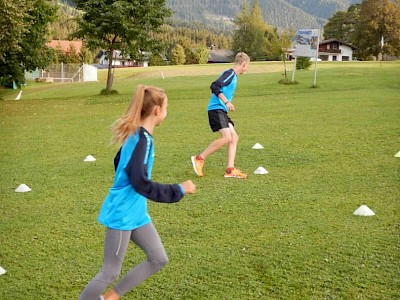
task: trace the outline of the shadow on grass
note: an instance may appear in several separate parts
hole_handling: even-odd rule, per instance
[[[299,82],[295,80],[293,81],[291,81],[287,79],[282,79],[278,81],[279,84],[290,85],[295,85],[299,83]]]
[[[117,90],[114,90],[102,89],[100,93],[100,95],[117,95],[119,94]]]

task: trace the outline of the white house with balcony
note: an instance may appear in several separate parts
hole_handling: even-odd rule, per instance
[[[349,44],[348,43],[342,42],[336,39],[329,39],[327,40],[320,41],[319,46],[319,52],[318,50],[319,58],[323,61],[353,61],[353,52],[356,48]]]

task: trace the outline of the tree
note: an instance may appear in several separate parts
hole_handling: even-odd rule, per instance
[[[199,64],[205,64],[208,62],[209,56],[210,54],[208,49],[204,46],[201,46],[197,48],[194,54],[195,59],[198,65]]]
[[[179,64],[192,64],[196,63],[195,57],[193,52],[192,50],[193,46],[192,45],[192,41],[186,36],[185,36],[178,39],[177,43],[174,43],[173,47],[175,48],[177,44],[178,44],[183,47],[185,60],[184,63],[176,63]],[[181,50],[176,50],[179,51]]]
[[[160,30],[165,18],[169,16],[171,11],[165,7],[165,0],[153,0],[149,1],[129,0],[77,0],[77,8],[85,12],[77,18],[78,25],[78,29],[73,36],[80,38],[85,40],[88,47],[93,50],[99,49],[105,49],[109,57],[109,61],[106,90],[111,92],[112,86],[112,56],[115,50],[120,50],[123,55],[129,55],[132,59],[136,58],[140,58],[143,52],[147,51],[155,53],[160,51],[162,45],[156,35]]]
[[[361,59],[367,59],[370,55],[379,56],[377,55],[382,52],[389,55],[400,56],[400,0],[365,0],[361,3],[360,10],[360,18],[355,28],[355,45],[358,49],[357,54]],[[382,49],[381,41],[383,37],[384,45]]]
[[[250,44],[251,40],[250,33],[249,35],[250,29],[250,25],[249,27],[250,19],[249,12],[248,1],[245,1],[241,12],[235,19],[234,22],[236,24],[237,28],[234,33],[233,38],[232,50],[236,53],[239,52],[246,52],[248,48],[248,44]]]
[[[237,29],[234,34],[233,39],[233,51],[238,52],[242,51],[247,53],[252,60],[262,60],[266,59],[266,40],[267,26],[262,17],[261,11],[258,0],[255,0],[251,9],[250,13],[248,13],[248,5],[247,1],[245,2],[241,13],[235,20],[235,24],[237,25]]]
[[[368,59],[372,55],[377,56],[382,52],[388,55],[400,56],[400,0],[365,0],[360,4],[351,5],[346,12],[338,12],[330,18],[324,28],[324,39],[334,38],[353,45],[356,49],[356,56],[361,59]],[[382,37],[384,41],[384,46],[381,45]]]
[[[57,8],[51,1],[43,0],[23,0],[19,2],[8,0],[2,0],[0,3],[0,26],[2,33],[0,36],[0,80],[2,84],[9,84],[14,81],[18,84],[25,82],[24,72],[46,67],[51,62],[53,50],[46,46],[49,35],[48,29],[50,23],[54,21],[57,12]]]
[[[186,61],[186,57],[184,48],[180,44],[176,44],[174,48],[171,50],[171,54],[170,63],[173,65],[181,65],[185,63]]]
[[[152,66],[162,66],[166,65],[166,63],[162,56],[159,54],[152,54],[149,59],[149,65]]]
[[[354,42],[354,33],[356,24],[358,23],[360,18],[359,13],[361,4],[355,4],[350,6],[346,12],[342,11],[337,12],[329,19],[327,23],[324,27],[324,31],[323,34],[325,39],[337,39],[343,42],[353,44]]]
[[[92,53],[90,50],[85,46],[87,45],[83,45],[81,49],[80,57],[80,61],[83,63],[89,64],[93,63],[94,59],[93,51]]]
[[[53,39],[58,40],[64,40],[66,39],[77,30],[77,26],[76,17],[79,12],[75,8],[65,4],[66,3],[59,3],[59,9],[57,13],[57,19],[51,24],[50,28],[51,34]]]
[[[249,10],[247,1],[245,1],[243,8],[240,14],[236,17],[235,22],[237,28],[233,36],[233,44],[232,49],[234,52],[238,52],[242,51],[247,53],[252,60],[278,60],[282,59],[283,49],[290,47],[292,36],[288,36],[290,31],[283,31],[281,35],[278,32],[277,28],[270,25],[264,22],[258,0],[254,0],[250,13]]]
[[[292,44],[293,38],[295,34],[294,30],[284,30],[279,35],[276,28],[272,28],[274,29],[267,33],[267,38],[268,42],[267,47],[267,60],[285,60],[286,53],[288,48],[290,48]]]
[[[32,2],[25,0],[21,0],[20,4],[15,1],[11,0],[2,0],[0,3],[0,27],[1,31],[0,38],[0,61],[3,62],[6,58],[6,52],[9,51],[13,52],[22,50],[21,49],[20,43],[28,31],[29,27],[30,21],[28,22],[29,13],[32,9]]]

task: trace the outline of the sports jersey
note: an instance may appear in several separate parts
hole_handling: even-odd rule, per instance
[[[114,163],[116,171],[113,185],[103,203],[98,219],[100,223],[112,229],[125,230],[132,230],[142,226],[152,221],[147,211],[147,198],[157,202],[165,202],[169,203],[178,201],[183,197],[184,192],[180,184],[161,184],[151,181],[151,176],[154,159],[154,152],[153,139],[150,133],[141,127],[136,133],[129,136],[118,152],[114,160]]]
[[[223,93],[227,99],[231,102],[236,88],[237,82],[237,75],[235,71],[231,68],[223,72],[217,80],[213,82],[210,86],[212,93],[207,109],[208,111],[213,110],[221,109],[227,111],[228,111],[227,107],[222,100],[218,98],[219,93]]]

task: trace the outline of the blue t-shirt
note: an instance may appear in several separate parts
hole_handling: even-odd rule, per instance
[[[212,93],[207,109],[208,111],[213,110],[221,109],[227,111],[228,111],[227,107],[222,100],[218,98],[219,93],[223,93],[230,103],[232,101],[237,83],[237,76],[236,72],[232,69],[228,69],[221,74],[219,78],[215,81],[210,86]]]
[[[102,224],[112,229],[125,230],[131,230],[143,226],[151,221],[147,211],[147,198],[157,202],[165,202],[170,203],[179,201],[183,197],[184,193],[182,187],[177,184],[161,184],[151,181],[151,175],[154,159],[153,137],[142,126],[136,133],[129,136],[115,157],[114,161],[116,172],[113,186],[110,190],[102,206],[98,220]]]

